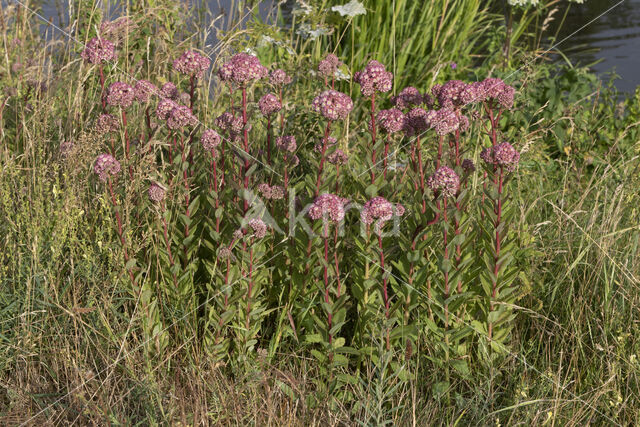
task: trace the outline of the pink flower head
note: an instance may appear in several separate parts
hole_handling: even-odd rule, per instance
[[[106,100],[109,105],[115,106],[123,108],[127,108],[132,105],[135,97],[135,93],[133,88],[128,84],[121,82],[115,82],[110,85],[108,89],[107,94]]]
[[[469,159],[464,159],[462,162],[461,166],[465,173],[471,173],[475,171],[476,169],[473,160]]]
[[[458,191],[460,184],[460,179],[454,170],[446,166],[442,166],[436,170],[435,173],[428,178],[427,184],[431,190],[446,197],[454,196]]]
[[[339,222],[343,220],[345,215],[345,206],[349,201],[333,194],[325,193],[316,198],[308,212],[309,217],[314,220],[322,218],[325,222],[329,220],[335,222]]]
[[[134,95],[137,100],[142,103],[148,102],[151,96],[157,94],[158,90],[156,86],[152,83],[146,80],[138,80],[134,87]]]
[[[449,80],[437,89],[437,95],[436,95],[439,105],[443,108],[459,108],[469,103],[474,101],[474,96],[472,91],[470,92],[467,84],[459,80]]]
[[[337,139],[334,137],[329,136],[327,139],[326,144],[326,148],[328,149],[335,145],[337,143]],[[318,153],[322,153],[323,149],[323,145],[324,141],[322,139],[321,141],[317,143],[314,147],[314,151]]]
[[[92,64],[98,64],[116,59],[115,47],[114,43],[106,39],[96,37],[91,39],[87,44],[81,55],[84,60]]]
[[[406,120],[405,116],[400,110],[396,108],[385,110],[381,110],[377,116],[377,120],[381,128],[389,134],[393,133],[398,132],[405,128],[405,124]]]
[[[382,197],[377,196],[366,202],[361,212],[361,219],[366,225],[372,224],[375,220],[379,220],[382,222],[388,221],[393,215],[393,205]]]
[[[98,176],[101,181],[106,182],[109,176],[115,175],[119,173],[121,169],[120,164],[114,157],[109,154],[100,154],[96,159],[94,166],[94,171]]]
[[[223,65],[224,72],[219,72],[219,77],[222,73],[227,79],[225,80],[230,80],[240,86],[245,86],[254,80],[257,80],[267,76],[268,72],[267,68],[262,65],[257,57],[244,53],[240,53],[233,56],[227,63]]]
[[[148,190],[148,196],[151,201],[155,203],[160,203],[163,201],[165,197],[166,191],[163,187],[156,183],[152,183]]]
[[[419,107],[416,107],[407,113],[406,118],[406,124],[410,126],[415,132],[421,133],[431,128],[434,120],[437,115],[437,111],[431,110],[427,111]]]
[[[112,132],[118,131],[119,127],[119,123],[118,119],[114,116],[109,114],[101,114],[98,118],[94,128],[96,132],[102,135]]]
[[[197,118],[194,116],[190,108],[186,106],[179,105],[172,110],[167,120],[167,125],[170,129],[174,130],[179,129],[183,127],[196,125],[198,122]]]
[[[163,98],[158,104],[156,110],[156,114],[159,118],[163,120],[167,120],[172,112],[178,105],[175,101],[167,98]]]
[[[221,137],[215,130],[211,129],[206,129],[203,133],[201,137],[201,142],[204,149],[211,152],[215,150],[219,146],[221,142]]]
[[[318,69],[320,75],[327,77],[332,77],[340,66],[343,65],[336,55],[330,53],[326,55],[324,59],[319,62]]]
[[[520,154],[512,145],[507,142],[504,142],[493,147],[486,148],[481,152],[480,157],[488,164],[504,167],[507,171],[511,172],[514,171],[520,159]]]
[[[217,256],[218,260],[225,261],[229,259],[232,257],[232,253],[230,249],[226,246],[222,246],[218,251],[218,255]]]
[[[262,195],[264,197],[267,199],[271,199],[271,188],[269,184],[267,183],[262,183],[257,186],[257,189]]]
[[[312,108],[328,120],[333,121],[340,119],[345,119],[353,108],[353,102],[349,96],[343,93],[333,90],[328,90],[315,97],[312,103]]]
[[[348,156],[340,149],[336,149],[332,154],[327,157],[327,161],[331,164],[338,165],[342,165],[346,164],[348,160]]]
[[[176,101],[179,95],[179,92],[175,84],[171,82],[167,82],[162,86],[161,91],[162,96]]]
[[[460,125],[459,117],[454,110],[445,108],[437,110],[435,115],[431,123],[432,128],[435,129],[436,133],[441,136],[446,135],[455,131],[459,129]]]
[[[194,51],[185,51],[180,57],[173,62],[173,68],[179,72],[196,78],[201,78],[210,65],[210,59]]]
[[[292,82],[292,78],[288,75],[287,75],[285,71],[281,69],[274,69],[270,74],[269,79],[269,83],[274,86],[281,86],[289,84]]]
[[[407,109],[422,104],[424,101],[424,97],[420,93],[415,87],[406,87],[396,96],[392,97],[391,101],[397,108],[402,109]]]
[[[498,78],[488,78],[476,85],[478,92],[478,100],[484,101],[487,100],[496,100],[503,108],[510,109],[514,106],[513,105],[515,90],[512,86],[505,84],[504,81]]]
[[[226,82],[232,81],[231,80],[233,76],[233,64],[230,62],[226,62],[228,63],[225,63],[218,69],[217,74],[221,81]]]
[[[386,92],[390,91],[392,87],[393,75],[391,72],[387,72],[383,64],[375,60],[371,60],[363,70],[354,74],[354,82],[361,84],[361,93],[365,96],[371,96],[377,91],[382,92]]]
[[[277,97],[273,94],[266,94],[259,100],[258,104],[260,111],[264,116],[268,116],[281,110],[282,105]]]
[[[288,136],[277,137],[276,142],[276,146],[282,150],[285,151],[292,153],[296,150],[297,146],[295,137],[290,135],[286,135]]]
[[[267,226],[262,219],[252,219],[248,222],[248,226],[252,229],[254,236],[256,239],[260,239],[266,236],[267,232]]]

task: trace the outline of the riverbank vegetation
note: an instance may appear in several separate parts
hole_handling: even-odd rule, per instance
[[[1,10],[0,125],[0,417],[3,424],[370,425],[638,424],[638,306],[640,302],[639,155],[640,93],[622,94],[587,70],[551,60],[549,21],[567,5],[557,2],[505,14],[497,5],[473,0],[436,0],[421,8],[413,1],[291,1],[269,7],[236,1],[224,17],[213,16],[200,6],[155,0],[128,6],[125,16],[113,17],[90,2],[72,2],[59,29],[43,24],[36,4],[10,2]]]

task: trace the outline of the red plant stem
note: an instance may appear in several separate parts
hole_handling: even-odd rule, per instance
[[[338,240],[338,229],[336,226],[334,229],[334,258],[336,275],[337,283],[337,298],[340,298],[341,294],[341,285],[339,267],[337,248]]]
[[[385,268],[385,260],[383,247],[382,242],[382,237],[378,234],[378,245],[380,256],[380,262],[382,271],[383,279],[383,293],[385,308],[385,315],[388,320],[389,317],[389,302],[387,284],[387,280]]]
[[[188,180],[188,174],[187,169],[183,169],[183,179],[184,187],[186,191],[185,198],[185,214],[187,218],[190,218],[189,203],[190,205],[190,186]],[[186,159],[185,153],[184,134],[181,133],[181,151],[182,153],[181,158],[183,164]],[[188,222],[185,226],[185,240],[189,235],[189,225]],[[185,263],[186,261],[187,253],[187,249],[186,244],[183,249],[185,257]]]
[[[326,74],[324,77],[324,83],[325,87],[329,88],[328,87],[328,80]]]
[[[443,199],[443,232],[444,254],[444,259],[445,261],[449,259],[448,248],[448,241],[447,224],[448,220],[447,215],[447,198],[446,195]],[[448,304],[446,301],[449,297],[450,292],[449,285],[449,276],[448,272],[444,272],[444,298],[445,302],[444,306],[445,318],[445,327],[448,327],[449,321]]]
[[[108,185],[112,203],[113,205],[118,227],[118,233],[121,243],[123,250],[123,255],[125,263],[125,269],[129,259],[129,257],[126,249],[125,240],[123,233],[122,222],[118,210],[118,206],[113,189],[112,182],[110,178],[108,178]],[[130,269],[127,269],[129,276],[133,286],[135,287],[136,285],[135,277]]]
[[[440,168],[442,153],[442,148],[444,137],[445,136],[440,136],[439,138],[438,145],[438,149],[436,163],[436,169]]]
[[[194,104],[194,100],[195,82],[195,76],[193,75],[191,75],[190,80],[190,109],[193,109]]]
[[[455,162],[456,166],[460,166],[460,155],[459,151],[460,135],[460,131],[458,128],[455,132]]]
[[[267,165],[271,166],[271,117],[267,115]]]
[[[501,244],[500,227],[501,223],[502,205],[503,181],[503,169],[501,165],[499,168],[498,185],[498,195],[494,207],[494,211],[496,215],[496,219],[494,228],[495,230],[495,246],[494,265],[492,285],[492,290],[490,308],[492,312],[495,307],[494,301],[497,295],[499,274],[500,266],[498,261],[500,257]],[[492,338],[492,334],[493,324],[489,322],[488,329],[488,335],[490,341]]]
[[[124,109],[121,109],[122,115],[123,126],[125,138],[125,152],[128,165],[128,169],[130,178],[133,179],[132,167],[129,161],[130,146],[130,142],[127,129],[127,124],[126,113]]]
[[[245,154],[244,157],[244,169],[243,173],[244,177],[244,188],[247,192],[249,185],[249,178],[248,171],[250,166],[249,161],[248,152],[249,154],[249,146],[247,124],[247,100],[246,87],[242,87],[242,109],[243,131],[243,138]],[[248,200],[243,196],[244,204],[244,211],[245,215],[248,210]]]
[[[286,191],[288,187],[288,170],[287,159],[287,155],[285,155],[285,159],[284,174],[284,189],[286,193]]]
[[[371,96],[370,122],[372,142],[372,163],[371,174],[372,184],[375,180],[375,173],[376,151],[375,147],[376,139],[375,114],[375,91]]]
[[[280,133],[282,134],[284,130],[284,113],[282,109],[279,113],[280,123]],[[279,100],[281,105],[283,105],[283,89],[284,88],[280,87],[279,92]]]
[[[249,263],[249,282],[247,296],[247,303],[246,324],[246,328],[249,329],[250,320],[251,302],[251,296],[253,285],[252,277],[253,269],[253,248],[250,246],[249,253],[250,258]]]
[[[323,141],[323,146],[321,156],[320,164],[319,164],[317,180],[315,196],[318,196],[321,183],[322,179],[322,173],[324,165],[325,160],[325,156],[327,148],[329,133],[330,133],[331,121],[328,121],[325,130]]]
[[[425,214],[426,208],[426,202],[424,198],[425,191],[424,190],[425,182],[424,175],[424,171],[421,152],[421,140],[419,134],[416,139],[416,144],[418,161],[418,165],[420,180],[420,188],[422,196],[422,208],[421,212]]]
[[[219,188],[218,190],[217,168],[217,161],[216,159],[212,159],[213,179],[213,187],[216,193],[215,205],[216,211],[218,210],[219,206],[219,199],[220,199],[218,194]],[[216,216],[216,232],[218,232],[219,234],[220,228],[220,222],[221,218]]]
[[[328,270],[328,229],[327,231],[328,225],[323,225],[324,254],[324,260],[325,262],[323,267],[324,287],[324,300],[327,305],[331,304],[330,303],[329,293]],[[328,326],[327,331],[331,331],[332,323],[332,314],[330,311],[328,314]],[[329,332],[329,343],[332,344],[332,334]]]
[[[226,269],[224,283],[224,308],[223,312],[226,312],[228,307],[228,295],[226,291],[228,287],[229,272],[230,262],[230,257],[228,257],[226,261]],[[216,330],[216,335],[215,342],[217,345],[220,334],[223,321],[222,315],[218,321],[219,327],[217,332]]]
[[[101,90],[101,100],[102,108],[103,112],[106,112],[106,99],[104,91],[104,84],[105,82],[103,70],[103,66],[101,63],[99,67],[99,71]]]

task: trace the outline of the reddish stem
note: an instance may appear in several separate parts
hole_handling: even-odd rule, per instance
[[[327,148],[328,140],[329,132],[330,134],[331,121],[328,121],[325,130],[323,141],[323,146],[321,156],[320,164],[319,164],[317,180],[315,196],[318,196],[321,183],[322,179],[322,173],[324,165],[325,159],[325,155]]]
[[[375,147],[376,139],[375,112],[375,91],[371,96],[370,124],[371,129],[370,129],[372,140],[372,163],[371,174],[372,184],[375,180],[375,173],[376,151]]]
[[[242,109],[243,131],[243,138],[245,154],[244,157],[244,169],[243,173],[244,177],[244,187],[245,191],[248,190],[249,182],[249,178],[248,171],[250,166],[249,159],[249,146],[247,124],[247,100],[246,87],[242,87]],[[244,204],[244,213],[248,212],[248,200],[243,196]]]
[[[100,80],[101,90],[101,98],[102,108],[103,112],[106,112],[106,99],[104,91],[104,84],[105,82],[103,70],[103,66],[104,65],[100,64],[99,69]]]
[[[324,301],[328,306],[330,302],[329,293],[328,270],[328,229],[327,231],[328,225],[323,225],[324,254],[324,260],[325,262],[323,267],[324,287],[325,287],[324,294]],[[328,327],[327,331],[331,331],[332,323],[332,314],[330,311],[328,314]],[[332,334],[329,332],[329,343],[332,344]]]

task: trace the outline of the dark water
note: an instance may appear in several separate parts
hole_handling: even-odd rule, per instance
[[[640,0],[624,0],[619,4],[619,0],[585,0],[585,5],[573,4],[557,38],[557,42],[563,41],[556,47],[563,52],[574,65],[591,66],[593,70],[605,78],[609,72],[613,71],[621,77],[616,82],[617,88],[624,92],[633,92],[640,83]],[[229,10],[233,0],[209,0],[208,2],[213,18]],[[59,23],[55,0],[45,0],[43,7],[44,15],[55,23]],[[274,0],[260,2],[259,15],[268,22]],[[555,25],[559,24],[564,10],[555,14]],[[58,0],[58,6],[66,6],[66,1]],[[562,0],[561,7],[568,3]],[[207,42],[215,43],[215,39]]]
[[[559,44],[558,49],[564,52],[574,65],[588,65],[600,60],[591,68],[606,79],[606,73],[613,71],[621,77],[615,83],[617,88],[621,91],[631,93],[640,83],[640,0],[624,0],[619,4],[619,0],[585,0],[585,4],[579,5],[573,4],[557,39],[558,43],[568,36],[566,41]],[[558,22],[562,19],[562,13],[557,13],[556,18]]]

